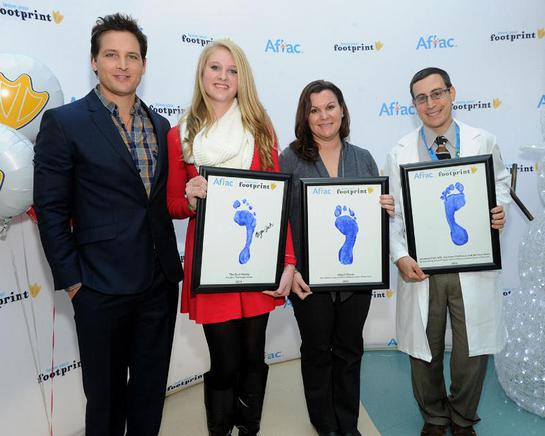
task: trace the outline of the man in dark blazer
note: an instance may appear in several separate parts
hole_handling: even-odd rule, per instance
[[[173,226],[166,207],[167,151],[166,136],[170,126],[167,120],[151,111],[135,94],[146,67],[147,39],[131,17],[116,14],[100,18],[91,32],[91,65],[100,83],[87,96],[70,104],[48,111],[44,114],[35,149],[34,200],[43,247],[53,274],[55,289],[66,290],[73,303],[82,368],[84,390],[87,398],[86,417],[86,436],[124,435],[126,427],[128,435],[157,435],[160,426],[177,308],[178,286],[182,272]]]

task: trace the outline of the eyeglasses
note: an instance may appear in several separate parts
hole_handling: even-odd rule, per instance
[[[450,91],[450,87],[446,87],[448,88],[433,90],[429,95],[421,94],[417,95],[413,100],[417,105],[422,105],[427,103],[428,102],[428,98],[431,98],[431,100],[439,100],[443,98]]]

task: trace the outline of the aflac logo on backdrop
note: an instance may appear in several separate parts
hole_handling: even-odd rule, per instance
[[[458,100],[453,103],[453,110],[464,110],[469,112],[473,110],[480,109],[498,109],[501,105],[503,103],[501,99],[497,98],[492,98],[494,99],[488,101],[476,100]]]
[[[542,107],[543,106],[545,106],[545,94],[543,94],[540,99],[537,106],[538,109]]]
[[[191,385],[195,384],[203,379],[203,375],[201,374],[196,374],[181,380],[179,380],[167,386],[167,392],[170,392]]]
[[[66,362],[58,365],[53,368],[48,368],[43,372],[38,375],[37,383],[42,383],[55,378],[56,377],[64,377],[68,373],[72,371],[81,367],[81,361],[74,360],[70,363]]]
[[[149,109],[157,113],[167,117],[171,116],[175,116],[179,118],[186,110],[179,105],[168,104],[162,103],[149,104]]]
[[[199,46],[203,47],[212,42],[213,38],[206,35],[187,34],[183,33],[181,38],[182,42],[189,44],[199,45]]]
[[[427,50],[434,49],[447,48],[451,48],[456,47],[454,38],[450,37],[440,37],[437,35],[433,34],[428,36],[421,36],[418,40],[416,48],[418,50],[423,49]]]
[[[273,40],[269,39],[266,44],[265,52],[270,52],[280,54],[298,54],[302,53],[301,47],[300,43],[288,42],[283,39],[279,39]]]
[[[333,48],[334,51],[342,52],[355,53],[371,51],[379,51],[383,48],[384,44],[379,40],[378,40],[373,43],[355,42],[356,43],[346,42],[342,42],[335,44]]]
[[[392,298],[394,293],[392,289],[389,289],[385,290],[373,290],[372,297],[378,299],[390,299]]]
[[[490,35],[490,42],[496,42],[503,41],[512,42],[531,39],[541,39],[545,38],[545,28],[540,28],[535,31],[504,31],[496,33]]]
[[[266,352],[265,355],[265,359],[268,361],[282,358],[282,353],[281,351],[278,351],[274,352]]]
[[[5,292],[0,292],[0,309],[11,303],[21,302],[29,298],[36,298],[39,294],[41,292],[42,286],[36,283],[30,285],[29,289],[24,291],[12,291],[8,294]]]
[[[387,102],[383,102],[380,109],[379,114],[380,117],[385,116],[411,116],[416,114],[415,107],[411,104],[407,105],[403,105],[396,101],[392,101],[388,103]]]
[[[507,171],[511,174],[512,174],[513,168],[512,169],[513,164],[516,164],[517,168],[517,173],[529,173],[538,172],[539,170],[539,166],[538,162],[534,162],[534,164],[533,165],[529,165],[516,162],[514,162],[510,164],[505,164],[505,167]]]
[[[34,21],[51,22],[56,24],[60,24],[63,21],[64,17],[60,11],[53,11],[50,13],[43,13],[43,11],[37,11],[37,9],[32,10],[26,6],[6,3],[4,2],[0,8],[0,15],[11,17],[24,21]]]

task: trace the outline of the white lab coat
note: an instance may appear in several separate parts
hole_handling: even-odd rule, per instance
[[[463,297],[469,349],[469,356],[498,353],[502,348],[507,337],[502,317],[502,292],[498,285],[499,271],[484,271],[480,272],[465,272],[459,274]],[[396,321],[398,348],[414,357],[431,362],[431,353],[426,334],[429,300],[429,279],[419,282],[405,282],[399,273],[397,295],[397,312]],[[390,191],[395,199],[396,216],[391,220],[390,251],[393,262],[408,254],[403,211],[399,164],[419,162],[418,143],[419,128],[404,137],[399,142],[387,156],[387,168],[390,178]],[[496,191],[497,203],[505,208],[510,201],[509,186],[510,176],[503,163],[495,137],[487,132],[455,121],[460,128],[460,157],[476,155],[492,154],[496,181]]]

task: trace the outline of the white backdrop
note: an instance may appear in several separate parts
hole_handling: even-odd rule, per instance
[[[354,0],[334,2],[278,0],[272,3],[243,0],[222,2],[119,0],[114,3],[104,0],[91,2],[18,0],[0,3],[0,52],[20,53],[34,57],[48,66],[60,81],[67,102],[85,95],[96,82],[89,65],[89,34],[96,17],[121,10],[136,17],[149,39],[148,69],[138,94],[154,109],[175,124],[190,101],[197,59],[204,43],[213,39],[229,36],[244,49],[253,68],[259,93],[274,123],[282,148],[293,139],[294,116],[300,91],[309,81],[321,78],[335,82],[344,92],[352,119],[350,142],[369,149],[382,168],[387,152],[401,136],[418,125],[407,86],[415,71],[428,66],[440,66],[449,72],[457,90],[456,115],[460,120],[496,133],[506,165],[519,164],[519,193],[534,213],[540,208],[535,181],[536,157],[520,155],[518,146],[542,142],[538,115],[545,107],[545,5],[542,0],[511,1],[501,0],[442,2],[423,0],[413,2]],[[0,375],[0,435],[47,435],[69,435],[82,433],[84,404],[80,380],[81,375],[71,306],[64,293],[53,293],[50,272],[44,260],[35,225],[26,217],[19,217],[9,229],[6,240],[0,240]],[[201,328],[179,315],[168,392],[199,382],[209,363]],[[392,290],[376,291],[365,331],[366,347],[395,347],[395,272],[392,268]],[[298,333],[289,304],[273,313],[268,331],[267,360],[271,362],[298,357]],[[507,298],[519,285],[517,260],[519,240],[528,225],[520,212],[512,207],[502,242],[504,273],[503,291]],[[176,223],[182,253],[185,223]]]

